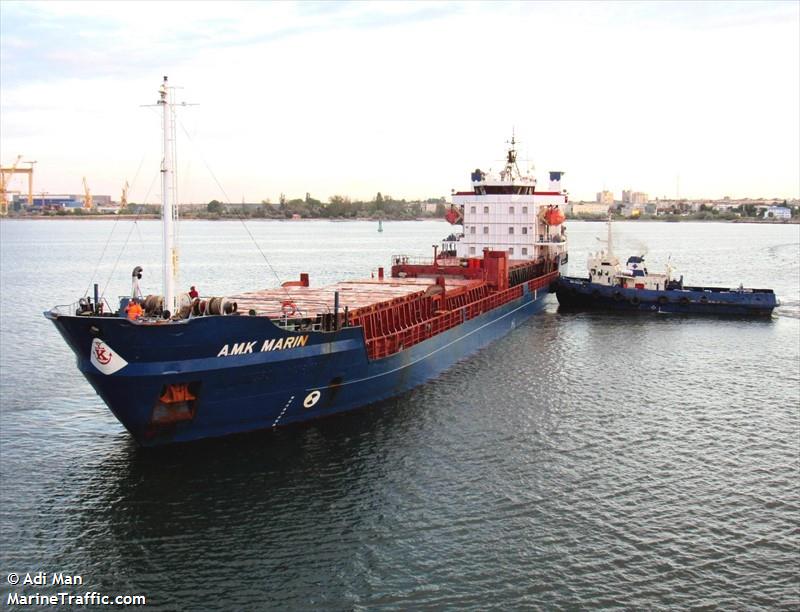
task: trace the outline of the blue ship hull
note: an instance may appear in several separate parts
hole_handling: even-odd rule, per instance
[[[514,328],[543,307],[548,290],[530,291],[526,285],[521,297],[383,359],[369,360],[361,327],[348,327],[332,332],[289,332],[262,317],[232,316],[203,317],[172,324],[142,326],[118,317],[67,316],[46,312],[74,352],[80,370],[116,416],[137,441],[146,446],[199,439],[300,423],[359,408],[401,393],[427,381]],[[188,385],[194,401],[175,423],[158,418],[159,399],[168,385]],[[109,354],[116,353],[125,365],[117,371],[104,373],[92,353],[98,341]],[[285,344],[285,350],[267,350]]]
[[[565,308],[693,314],[748,316],[770,316],[773,310],[778,304],[775,294],[770,289],[741,289],[686,287],[679,289],[655,290],[628,288],[591,283],[588,278],[562,277],[555,282],[555,290],[560,305]]]

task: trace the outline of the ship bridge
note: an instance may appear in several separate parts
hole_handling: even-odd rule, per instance
[[[544,259],[548,260],[557,254],[566,255],[566,234],[563,224],[565,217],[561,208],[568,202],[568,193],[561,187],[562,171],[549,172],[550,183],[547,190],[537,190],[537,178],[531,172],[524,173],[518,168],[514,137],[512,138],[503,170],[496,174],[476,168],[471,174],[472,190],[454,192],[452,196],[453,207],[448,214],[449,221],[463,225],[463,233],[448,237],[442,245],[442,251],[462,258],[479,257],[486,250],[505,251],[510,259],[527,261]]]

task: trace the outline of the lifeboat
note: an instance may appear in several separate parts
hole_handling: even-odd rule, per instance
[[[542,219],[547,225],[551,226],[555,226],[559,225],[564,222],[565,216],[557,206],[548,206],[545,210],[544,208],[541,215]]]

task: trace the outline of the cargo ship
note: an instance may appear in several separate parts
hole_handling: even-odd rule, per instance
[[[165,76],[158,102],[163,111],[162,202],[164,295],[141,296],[138,284],[142,269],[132,271],[131,293],[112,307],[95,289],[95,297],[45,311],[76,356],[78,368],[137,443],[148,446],[208,438],[305,422],[370,405],[418,386],[513,329],[541,309],[568,255],[561,207],[568,199],[561,186],[562,172],[553,172],[548,190],[537,192],[535,176],[518,170],[514,137],[507,152],[505,167],[497,174],[474,170],[471,189],[454,193],[447,216],[455,228],[427,259],[395,254],[387,271],[380,267],[376,278],[348,280],[326,287],[313,287],[309,273],[276,287],[221,297],[175,294],[177,253],[171,141],[173,115],[170,90]]]
[[[656,313],[670,313],[769,317],[779,302],[772,289],[732,288],[693,286],[685,285],[682,277],[674,279],[672,267],[668,264],[664,273],[648,271],[644,254],[629,256],[624,267],[613,250],[611,220],[607,225],[607,248],[589,256],[587,264],[588,277],[560,276],[555,284],[557,298],[560,305],[566,309],[593,309],[630,311]]]

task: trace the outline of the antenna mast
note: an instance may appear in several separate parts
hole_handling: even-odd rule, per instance
[[[512,137],[510,141],[505,141],[511,146],[507,153],[506,166],[505,173],[512,181],[514,176],[514,170],[516,170],[516,176],[522,176],[517,165],[517,157],[515,133],[512,127]]]

